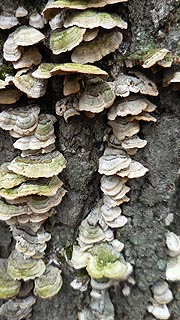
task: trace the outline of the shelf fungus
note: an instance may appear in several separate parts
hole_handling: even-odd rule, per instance
[[[168,284],[166,281],[160,280],[162,281],[157,281],[152,287],[153,296],[152,305],[149,304],[147,307],[148,312],[153,314],[154,315],[156,319],[160,319],[165,320],[170,318],[170,313],[167,305],[165,305],[169,303],[173,300],[173,296],[171,291],[168,286]]]
[[[16,10],[15,12],[15,16],[18,18],[22,18],[27,16],[28,15],[28,11],[22,6],[19,6]]]
[[[14,61],[12,62],[19,60],[23,51],[23,47],[30,46],[35,44],[41,41],[45,38],[43,34],[39,31],[32,27],[28,26],[22,26],[18,28],[12,33],[11,33],[7,39],[4,44],[3,50],[4,54],[4,59],[8,61]]]
[[[7,259],[0,259],[0,299],[5,299],[14,298],[18,293],[20,289],[21,284],[20,281],[16,280],[13,279],[7,272]]]
[[[25,205],[18,205],[8,204],[4,202],[4,201],[0,199],[0,220],[5,221],[6,221],[12,218],[12,217],[16,217],[22,215],[28,215],[32,213],[32,212],[28,206],[24,204]]]
[[[132,266],[124,260],[124,259],[111,245],[104,243],[106,244],[102,244],[96,245],[90,250],[90,253],[86,269],[87,267],[88,274],[93,278],[98,279],[103,278],[107,278],[121,280],[125,280],[129,275],[132,271]]]
[[[172,85],[173,90],[176,91],[180,90],[180,71],[178,70],[169,69],[167,70],[166,70],[164,75],[163,82],[163,86],[166,87],[170,85]]]
[[[104,174],[110,176],[115,174],[121,170],[127,168],[130,164],[132,160],[126,152],[122,150],[108,147],[109,148],[106,148],[102,157],[100,157],[99,162],[99,170],[98,170],[100,174]]]
[[[4,162],[0,167],[0,189],[5,188],[5,189],[9,189],[19,185],[27,180],[27,178],[21,175],[17,174],[13,172],[8,169],[8,164],[9,166],[10,162]]]
[[[32,314],[32,307],[36,302],[36,298],[33,296],[31,295],[27,297],[22,299],[18,299],[10,300],[4,304],[0,307],[0,316],[5,317],[8,319],[19,320],[24,319],[28,319]]]
[[[48,179],[44,178],[43,178],[33,181],[28,181],[24,182],[20,185],[10,189],[6,189],[4,188],[0,189],[0,196],[6,199],[7,200],[12,200],[16,199],[20,197],[26,197],[29,195],[33,195],[35,194],[41,196],[54,196],[57,192],[60,187],[62,187],[63,183],[57,176],[54,176]]]
[[[90,308],[85,308],[80,312],[78,314],[78,320],[103,320],[101,319],[114,320],[115,318],[115,312],[114,307],[109,296],[109,294],[107,290],[93,290],[91,292],[92,295],[90,304]]]
[[[13,104],[17,102],[20,98],[22,96],[22,92],[20,90],[16,89],[1,89],[0,92],[0,106],[1,104],[8,105]]]
[[[92,63],[101,59],[105,56],[112,52],[116,51],[119,47],[122,41],[122,36],[121,32],[112,30],[106,33],[104,32],[99,32],[96,38],[93,40],[89,42],[83,42],[73,50],[71,57],[72,62],[85,64],[88,63]]]
[[[67,8],[70,9],[77,9],[82,10],[90,8],[100,8],[105,6],[109,4],[114,4],[124,2],[128,0],[99,0],[98,2],[95,0],[88,1],[88,2],[84,0],[78,0],[74,1],[70,0],[56,0],[58,1],[53,1],[47,4],[43,11],[43,13],[46,19],[50,19],[51,18],[61,11],[61,9]]]
[[[24,227],[22,227],[12,226],[11,229],[13,237],[16,241],[16,245],[15,248],[16,250],[24,255],[24,257],[28,258],[32,257],[38,259],[42,258],[46,249],[47,245],[46,242],[48,242],[51,238],[51,234],[47,232],[45,232],[42,228],[37,232],[33,232],[30,228]]]
[[[34,77],[30,71],[29,73],[27,69],[20,69],[22,70],[18,71],[14,77],[13,76],[9,77],[9,81],[14,84],[16,88],[17,88],[22,92],[26,94],[29,98],[39,98],[43,96],[45,94],[47,86],[47,81],[44,79],[38,79]]]
[[[39,215],[48,213],[48,211],[52,210],[50,209],[57,206],[61,203],[62,199],[66,193],[67,191],[63,188],[61,187],[54,196],[48,197],[43,196],[39,196],[33,195],[35,196],[30,196],[25,200],[27,200],[27,204],[28,206],[31,210],[33,212]]]
[[[147,309],[150,314],[151,312],[156,319],[165,320],[170,318],[170,313],[167,306],[164,304],[165,305],[160,305],[156,303],[153,303],[153,305],[148,305]]]
[[[63,27],[66,16],[66,12],[67,13],[66,9],[63,9],[51,19],[50,18],[49,23],[51,30],[57,30],[55,29],[61,28]]]
[[[112,91],[111,85],[107,82],[106,82],[101,79],[97,78],[88,81],[86,81],[86,86],[84,91],[80,96],[78,107],[79,112],[80,111],[89,111],[94,113],[98,113],[103,111],[103,110],[108,108],[111,107],[116,97],[113,90]]]
[[[0,114],[0,127],[4,130],[12,130],[16,133],[23,136],[31,134],[37,126],[38,124],[38,116],[40,112],[40,107],[36,105],[30,105],[28,106],[15,108],[10,108],[7,110],[2,111]]]
[[[99,27],[101,27],[105,29],[111,29],[117,27],[122,29],[126,29],[127,27],[127,23],[122,20],[119,15],[115,14],[111,14],[106,12],[99,12],[95,10],[90,9],[88,10],[80,11],[76,11],[69,15],[66,19],[64,23],[64,27],[67,28],[72,26],[76,26],[80,28],[93,29]]]
[[[0,13],[0,29],[5,30],[10,29],[18,25],[19,23],[18,19],[13,15],[7,15],[6,13],[2,13],[1,15]]]
[[[82,221],[80,226],[79,229],[79,240],[86,245],[89,245],[94,244],[94,243],[103,241],[105,238],[104,232],[103,231],[99,225],[91,222],[88,217],[86,219]]]
[[[41,214],[40,214],[32,212],[32,214],[28,215],[22,215],[9,219],[6,223],[11,226],[17,225],[16,226],[26,227],[30,229],[34,232],[37,232],[41,227],[44,222],[50,217],[56,214],[57,213],[55,209],[54,208],[49,211]]]
[[[166,243],[168,250],[168,255],[171,257],[175,257],[179,255],[180,255],[180,237],[175,234],[176,233],[171,232],[167,232],[166,237]]]
[[[128,122],[127,119],[117,118],[117,119],[113,121],[111,120],[108,121],[108,125],[109,125],[112,127],[114,136],[120,141],[124,140],[126,138],[131,137],[136,134],[140,131],[140,125],[138,121],[136,121]]]
[[[132,92],[132,93],[136,93],[140,92],[140,93],[145,95],[156,96],[158,95],[158,91],[156,86],[154,82],[148,79],[145,75],[138,71],[131,71],[130,74],[126,75],[127,74],[121,74],[119,75],[117,80],[115,80],[114,84],[115,92],[117,96],[126,97]]]
[[[8,273],[13,279],[18,280],[23,280],[25,281],[39,277],[44,273],[45,269],[45,265],[42,259],[36,259],[30,258],[26,259],[23,254],[17,251],[17,250],[13,250],[8,259],[8,264],[7,271]]]
[[[44,21],[43,16],[36,12],[32,13],[29,17],[29,25],[37,29],[42,29],[44,26]]]
[[[82,74],[94,75],[103,76],[108,76],[107,72],[102,70],[99,68],[95,66],[87,64],[75,63],[67,63],[59,64],[47,63],[44,63],[40,64],[37,70],[36,70],[32,73],[33,77],[40,79],[47,79],[52,77],[50,76],[59,75],[66,75],[75,73]]]
[[[72,49],[76,47],[82,42],[84,34],[85,34],[86,30],[86,29],[74,26],[67,29],[61,30],[53,30],[50,36],[50,49],[52,50],[53,54],[56,54],[57,55],[67,51],[71,51]]]
[[[124,117],[128,115],[136,115],[140,114],[144,111],[149,112],[153,112],[156,108],[156,106],[148,100],[144,98],[141,98],[137,99],[136,96],[133,100],[130,96],[130,99],[119,100],[117,99],[115,103],[111,108],[108,113],[108,119],[111,120],[115,120],[118,116],[120,117]]]
[[[17,73],[13,75],[6,75],[5,81],[0,81],[0,103],[6,105],[16,103],[25,92],[21,100],[29,98],[38,99],[45,94],[49,78],[57,75],[62,76],[63,94],[55,106],[57,115],[64,117],[65,121],[82,111],[90,118],[107,109],[108,126],[104,139],[106,143],[105,150],[99,161],[98,172],[103,175],[101,179],[102,198],[80,224],[77,242],[73,247],[71,259],[66,257],[71,266],[77,269],[86,268],[88,274],[78,282],[74,281],[74,288],[84,291],[90,282],[91,287],[89,307],[78,313],[78,320],[115,320],[115,311],[107,290],[121,281],[127,280],[132,272],[132,266],[123,256],[124,243],[115,238],[115,228],[122,228],[129,220],[124,214],[120,205],[130,200],[127,194],[130,190],[128,179],[141,177],[149,170],[131,157],[148,142],[138,137],[140,129],[140,121],[153,121],[157,120],[149,113],[156,109],[155,105],[147,99],[145,95],[158,96],[157,86],[141,72],[133,70],[126,74],[120,73],[114,81],[107,80],[108,72],[88,63],[99,61],[107,55],[116,51],[122,43],[123,37],[121,29],[127,29],[127,24],[118,14],[102,11],[106,5],[118,4],[127,0],[59,0],[48,2],[41,15],[32,11],[28,18],[30,26],[19,26],[6,39],[3,49],[4,60],[11,62]],[[63,182],[57,177],[66,166],[66,161],[62,153],[56,150],[54,126],[56,119],[53,115],[41,113],[39,105],[29,104],[20,106],[6,109],[0,113],[0,127],[5,130],[16,140],[13,145],[21,151],[21,155],[0,167],[0,220],[5,221],[10,227],[15,244],[15,249],[6,261],[0,262],[0,298],[14,298],[0,307],[0,315],[16,320],[23,319],[31,315],[32,307],[36,300],[31,294],[32,288],[35,296],[45,299],[52,297],[60,291],[62,284],[61,270],[50,262],[46,266],[42,259],[52,234],[44,230],[43,225],[46,220],[57,213],[55,209],[61,202],[67,191],[63,187]],[[152,288],[154,294],[153,303],[147,310],[154,315],[163,310],[166,318],[158,319],[168,319],[166,304],[173,298],[166,282],[156,283]],[[179,237],[168,233],[167,244],[171,257],[168,263],[166,273],[167,280],[173,281],[180,279],[179,268]],[[163,65],[170,52],[165,49],[158,49],[144,56],[142,67],[147,69],[157,63]],[[68,51],[72,62],[64,63],[45,63],[40,42],[47,42],[54,55],[61,55],[63,62]],[[10,16],[2,23],[9,29],[19,24],[24,19],[17,19],[28,15],[27,9],[19,7],[10,22]],[[45,30],[46,36],[37,29],[43,28],[48,19],[52,31]],[[175,80],[171,76],[164,80],[165,85],[173,82],[179,82],[178,73]],[[30,290],[22,290],[30,281]],[[23,280],[21,288],[19,280]],[[2,19],[3,13],[0,17],[0,25]]]
[[[41,61],[42,57],[42,56],[39,51],[36,47],[32,47],[25,49],[20,58],[18,61],[13,62],[13,66],[15,69],[19,69],[28,68],[34,65],[39,65]]]
[[[169,281],[179,281],[180,279],[180,255],[176,255],[178,256],[172,257],[170,258],[167,263],[166,272],[166,279]]]
[[[152,286],[152,290],[154,297],[155,300],[160,304],[166,304],[170,303],[173,299],[173,296],[171,290],[170,290],[167,282],[165,281],[158,281]]]
[[[52,297],[58,293],[62,286],[63,280],[62,282],[61,270],[55,266],[49,265],[46,269],[45,271],[39,278],[35,279],[35,281],[34,294],[39,297],[43,299],[49,298]]]
[[[158,62],[164,59],[170,51],[164,48],[156,48],[158,49],[150,50],[143,56],[143,62],[142,67],[145,68],[149,68],[153,66]]]
[[[54,152],[43,155],[31,156],[23,158],[19,156],[13,159],[11,163],[9,164],[8,169],[18,174],[21,174],[26,177],[31,178],[36,178],[43,177],[48,178],[59,174],[66,166],[66,161],[64,157],[60,152],[56,150]]]

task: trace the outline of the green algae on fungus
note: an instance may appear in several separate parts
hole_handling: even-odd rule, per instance
[[[38,67],[39,68],[32,73],[33,77],[41,79],[47,79],[55,75],[66,75],[74,73],[94,75],[104,76],[108,76],[107,72],[102,70],[99,68],[95,66],[87,64],[75,63],[67,63],[59,64],[47,63],[43,63]]]
[[[32,212],[27,205],[20,205],[6,204],[4,201],[0,200],[0,220],[5,221],[17,216],[24,215],[28,215],[32,213]]]
[[[114,4],[124,2],[128,0],[98,0],[100,1],[94,0],[89,0],[91,1],[83,0],[59,0],[57,1],[53,1],[47,4],[43,11],[43,13],[46,19],[50,19],[60,12],[60,10],[64,8],[75,9],[83,10],[89,8],[98,8],[103,7],[109,4]]]
[[[9,189],[14,187],[18,185],[27,180],[27,178],[19,174],[17,174],[13,172],[8,169],[8,166],[10,162],[4,162],[0,167],[0,189],[3,188]]]
[[[13,159],[11,163],[9,164],[8,169],[18,174],[22,174],[24,176],[31,178],[38,178],[43,177],[47,178],[52,176],[57,175],[66,167],[66,161],[64,157],[60,152],[56,150],[57,151],[43,155],[31,156],[24,158],[23,158],[19,156]]]
[[[5,299],[14,298],[18,293],[20,289],[21,284],[20,281],[15,280],[11,278],[11,277],[7,272],[7,259],[0,259],[0,299]]]
[[[34,294],[39,297],[43,299],[49,298],[52,297],[57,294],[60,290],[62,286],[63,280],[62,282],[61,270],[55,266],[49,265],[46,269],[44,273],[39,278],[35,279],[35,283]]]
[[[125,278],[127,273],[127,264],[123,258],[118,252],[114,250],[112,246],[108,244],[98,244],[100,245],[95,245],[90,251],[90,253],[86,268],[89,275],[93,278],[110,278],[120,280]]]
[[[91,29],[99,27],[101,27],[105,29],[109,29],[117,27],[124,29],[128,28],[127,27],[127,23],[122,20],[120,16],[116,14],[112,14],[105,12],[99,12],[95,10],[87,10],[83,11],[78,11],[69,15],[66,19],[64,23],[64,27],[66,28],[72,26],[77,26],[80,28],[87,28]]]
[[[83,38],[84,33],[85,35],[86,29],[81,28],[74,26],[64,30],[56,30],[51,33],[50,38],[50,49],[54,52],[52,53],[57,55],[64,52],[69,51],[70,51],[82,42]]]
[[[16,77],[10,77],[10,81],[21,91],[25,93],[29,98],[38,98],[43,96],[46,92],[47,85],[47,81],[44,79],[38,79],[32,76],[32,73],[30,72],[24,74],[21,72],[16,72],[18,73],[14,76]]]
[[[8,259],[8,264],[7,271],[8,273],[13,279],[18,280],[22,280],[26,281],[32,279],[34,279],[40,276],[44,273],[45,269],[45,265],[42,259],[34,259],[32,258],[26,259],[23,254],[19,253],[17,250],[13,250]]]
[[[48,179],[44,178],[34,181],[27,181],[21,184],[21,185],[14,188],[8,189],[2,188],[4,189],[0,189],[0,196],[6,199],[7,200],[12,200],[21,197],[27,197],[25,196],[36,194],[42,196],[51,196],[55,195],[58,190],[62,185],[64,183],[56,176],[54,176]]]

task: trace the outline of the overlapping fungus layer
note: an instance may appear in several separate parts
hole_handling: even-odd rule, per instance
[[[60,203],[66,192],[58,175],[66,166],[66,161],[63,155],[59,151],[55,150],[55,143],[54,124],[57,120],[53,115],[47,114],[40,114],[40,107],[37,105],[29,105],[16,108],[10,108],[0,113],[0,127],[5,130],[8,130],[13,137],[17,138],[14,147],[22,151],[21,155],[12,160],[1,165],[0,170],[0,204],[1,208],[0,219],[4,221],[11,226],[12,235],[15,241],[15,249],[11,253],[8,259],[1,259],[1,268],[0,272],[1,276],[0,286],[1,298],[5,299],[12,298],[18,295],[21,290],[21,280],[26,282],[34,280],[34,295],[43,298],[53,297],[59,291],[62,285],[61,271],[57,266],[45,265],[43,258],[47,246],[47,242],[51,239],[51,234],[44,230],[43,224],[48,218],[56,213],[55,207]],[[27,298],[21,292],[21,298],[9,301],[0,307],[0,314],[12,319],[23,319],[30,315],[36,299],[32,294],[32,287]]]

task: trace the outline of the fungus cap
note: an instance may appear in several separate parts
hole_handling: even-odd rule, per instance
[[[113,30],[114,31],[106,32],[108,33],[103,33],[99,32],[96,38],[93,40],[89,42],[84,42],[74,49],[72,54],[71,57],[72,62],[85,64],[88,63],[93,63],[93,62],[101,60],[102,58],[110,53],[115,51],[120,45],[122,41],[122,36],[121,32]]]
[[[45,272],[38,278],[36,279],[35,280],[34,294],[39,297],[43,299],[50,298],[57,294],[60,290],[62,286],[63,281],[62,280],[61,271],[60,269],[54,266],[50,265],[46,268]]]
[[[29,178],[36,178],[43,177],[48,178],[58,174],[66,167],[66,161],[64,157],[60,152],[56,150],[56,151],[44,155],[34,156],[30,156],[26,158],[23,158],[19,156],[13,159],[11,163],[9,164],[8,169],[18,174],[21,174]]]

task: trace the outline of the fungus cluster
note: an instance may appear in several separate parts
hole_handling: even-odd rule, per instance
[[[62,187],[63,183],[57,175],[66,167],[66,161],[62,154],[55,149],[55,138],[54,129],[55,117],[49,114],[40,114],[40,107],[37,105],[29,105],[16,108],[10,108],[0,113],[0,127],[5,130],[9,131],[11,135],[17,139],[13,146],[23,152],[11,161],[1,165],[0,170],[1,181],[0,184],[0,205],[1,207],[0,220],[4,221],[11,226],[12,235],[15,241],[15,248],[11,253],[8,259],[1,259],[2,263],[2,280],[0,284],[1,298],[5,299],[17,297],[21,288],[21,281],[27,281],[34,280],[34,288],[32,288],[35,296],[46,298],[53,296],[59,291],[62,285],[62,281],[61,272],[57,266],[46,265],[43,260],[44,254],[47,244],[51,237],[50,233],[46,232],[42,226],[46,219],[56,213],[54,207],[60,203],[67,190]],[[27,297],[27,305],[21,311],[21,299],[25,298],[22,293],[20,298],[8,302],[0,308],[0,313],[8,317],[14,312],[14,318],[22,319],[31,313],[32,307],[36,300],[30,291],[30,296]],[[26,305],[26,298],[24,304]]]
[[[169,319],[170,315],[170,313],[166,304],[170,303],[173,299],[173,296],[171,291],[168,286],[168,283],[165,281],[158,281],[152,286],[152,290],[153,294],[152,304],[148,305],[147,310],[148,308],[148,312],[153,314],[153,315],[156,319],[160,319],[164,320]]]

